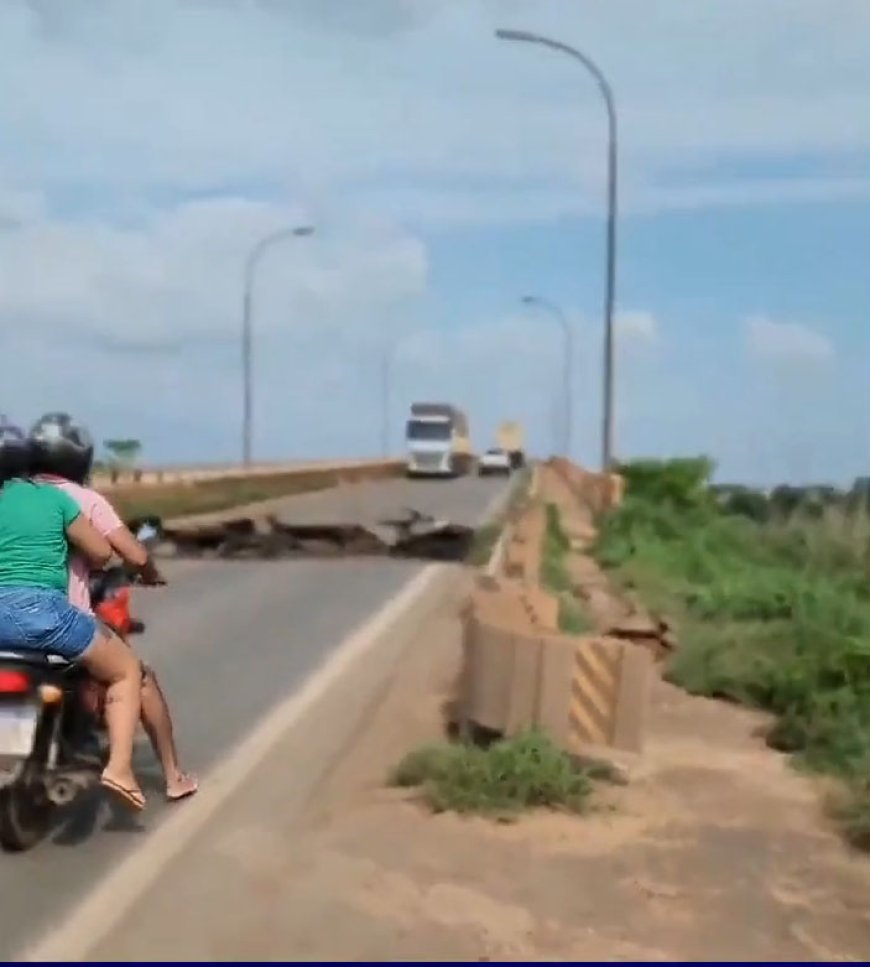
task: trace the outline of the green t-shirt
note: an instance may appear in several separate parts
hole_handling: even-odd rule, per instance
[[[50,484],[39,484],[25,480],[15,479],[6,482],[0,490],[0,586],[10,587],[19,586],[54,588],[66,592],[68,587],[68,563],[69,549],[65,529],[82,513],[77,503],[65,493]]]

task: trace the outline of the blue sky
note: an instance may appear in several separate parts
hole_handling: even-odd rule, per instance
[[[870,286],[866,283],[870,216],[870,63],[866,57],[870,6],[862,0],[838,0],[836,19],[827,0],[689,0],[578,2],[559,0],[187,0],[9,0],[0,7],[0,86],[15,94],[0,103],[0,309],[6,338],[0,410],[24,422],[50,406],[73,410],[89,421],[98,437],[139,435],[152,462],[235,458],[239,447],[241,265],[252,243],[276,227],[313,222],[318,234],[274,249],[261,264],[256,299],[256,452],[261,458],[372,454],[380,448],[379,364],[387,345],[393,357],[392,445],[400,446],[404,409],[414,397],[452,398],[467,407],[476,444],[486,447],[499,418],[522,418],[539,453],[559,439],[561,342],[553,321],[518,304],[524,292],[557,301],[575,326],[574,456],[594,465],[599,453],[605,113],[592,81],[564,56],[491,39],[496,25],[536,30],[578,45],[600,62],[618,97],[621,139],[618,296],[617,449],[621,456],[706,452],[718,457],[723,478],[845,480],[870,470]]]

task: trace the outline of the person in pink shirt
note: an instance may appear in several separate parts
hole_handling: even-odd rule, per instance
[[[93,446],[89,434],[65,413],[51,413],[44,416],[34,425],[29,436],[31,469],[33,476],[64,491],[79,505],[85,517],[109,543],[116,554],[131,566],[139,569],[144,583],[153,585],[165,583],[153,563],[147,550],[127,528],[109,501],[102,495],[86,485],[93,459]],[[176,747],[172,718],[164,695],[152,669],[144,664],[141,703],[142,723],[163,770],[167,797],[171,802],[183,799],[195,793],[198,787],[197,779],[181,770]],[[72,553],[69,564],[69,599],[74,606],[88,613],[93,613],[90,595],[90,570],[86,560]]]

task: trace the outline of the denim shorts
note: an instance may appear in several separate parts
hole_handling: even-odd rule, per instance
[[[32,587],[0,587],[0,648],[56,654],[71,661],[79,658],[94,640],[98,627],[94,616],[79,610],[70,604],[65,593],[58,590]]]

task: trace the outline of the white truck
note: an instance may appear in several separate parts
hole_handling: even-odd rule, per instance
[[[472,468],[473,459],[466,415],[459,409],[450,403],[412,403],[406,429],[407,467],[406,472],[409,477],[422,476],[454,477],[468,474]]]

